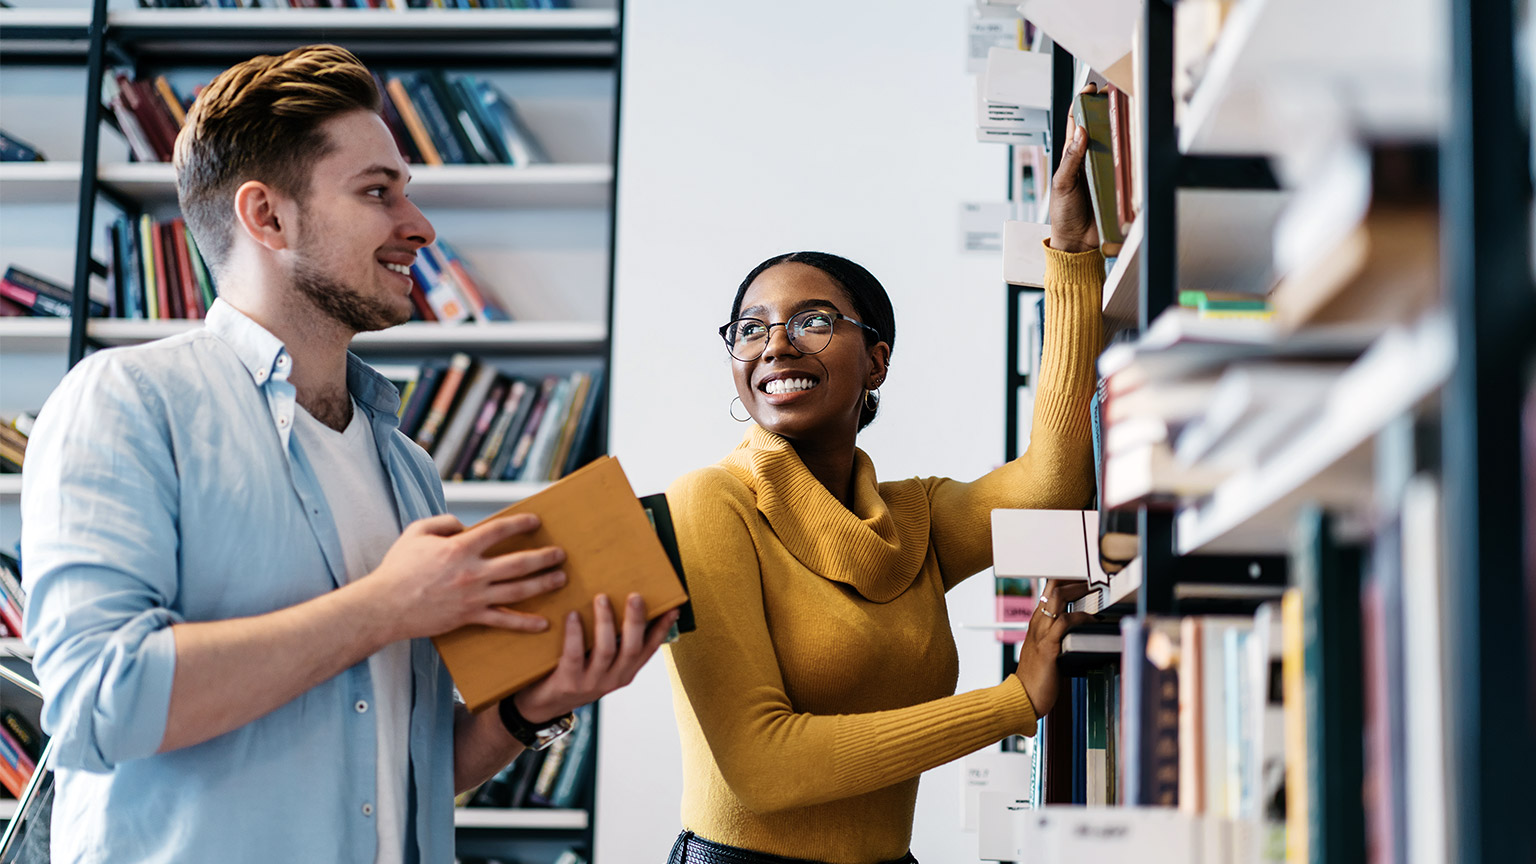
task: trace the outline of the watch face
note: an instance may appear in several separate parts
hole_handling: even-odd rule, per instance
[[[575,729],[576,721],[574,714],[567,714],[533,730],[535,741],[531,748],[538,750],[543,750]]]

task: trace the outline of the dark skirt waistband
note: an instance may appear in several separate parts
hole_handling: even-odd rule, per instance
[[[825,864],[811,859],[791,858],[754,851],[711,841],[685,830],[677,838],[668,860],[668,864]],[[909,851],[904,857],[878,864],[918,864],[915,858]]]

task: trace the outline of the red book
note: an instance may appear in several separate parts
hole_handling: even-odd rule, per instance
[[[1129,145],[1131,135],[1128,97],[1122,91],[1112,86],[1107,87],[1112,156],[1115,182],[1117,219],[1120,224],[1122,233],[1128,232],[1135,217],[1131,154]]]
[[[126,75],[120,73],[116,75],[122,101],[138,121],[160,161],[170,161],[177,132],[174,123],[160,99],[143,83],[130,80]]]
[[[187,315],[183,290],[181,285],[179,268],[176,258],[174,240],[169,222],[159,222],[156,227],[165,257],[164,268],[172,317],[176,319],[186,319]]]
[[[166,319],[181,317],[175,313],[168,281],[162,226],[155,222],[150,231],[155,274],[155,290],[158,302],[159,318]]]
[[[168,230],[174,246],[178,281],[181,291],[186,318],[199,319],[203,318],[206,311],[204,307],[200,288],[191,261],[186,239],[187,234],[184,219],[178,216],[169,223]]]

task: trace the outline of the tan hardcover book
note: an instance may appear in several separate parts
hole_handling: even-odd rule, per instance
[[[397,78],[391,78],[386,85],[387,91],[418,150],[427,165],[443,165],[443,160],[402,82]]]
[[[176,94],[165,76],[161,75],[156,77],[153,82],[156,92],[164,102],[169,113],[175,122],[178,130],[185,125],[186,114]]]
[[[488,518],[495,519],[524,512],[538,515],[542,524],[536,532],[511,538],[489,549],[488,556],[559,544],[568,555],[561,569],[568,575],[563,588],[513,605],[514,610],[544,616],[552,626],[542,633],[515,632],[478,625],[466,626],[433,640],[469,710],[477,712],[534,683],[555,669],[563,647],[566,615],[575,610],[581,616],[588,649],[592,644],[593,626],[592,599],[602,592],[608,595],[621,616],[627,595],[638,592],[644,599],[650,620],[684,604],[688,598],[674,568],[617,460],[604,456],[530,497]]]

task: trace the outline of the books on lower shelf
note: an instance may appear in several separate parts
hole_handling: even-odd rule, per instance
[[[211,271],[204,260],[184,219],[180,217],[160,221],[147,213],[134,218],[122,214],[108,228],[111,259],[109,281],[113,302],[111,312],[116,318],[154,320],[203,318],[218,294]],[[107,317],[104,309],[92,317]]]
[[[386,366],[381,370],[401,391],[400,430],[429,452],[443,480],[544,482],[559,479],[591,459],[602,402],[604,376],[600,370],[523,378],[508,374],[495,364],[460,352],[445,360],[431,359],[418,366]]]
[[[575,729],[543,750],[526,750],[511,763],[475,789],[461,794],[456,800],[459,806],[469,808],[532,808],[565,810],[580,807],[590,789],[591,767],[596,749],[594,713],[591,704],[577,709]]]

